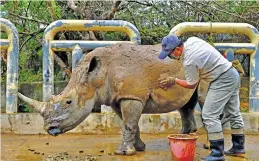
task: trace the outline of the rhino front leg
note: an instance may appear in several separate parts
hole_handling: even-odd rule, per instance
[[[145,143],[141,140],[140,136],[140,132],[139,127],[138,125],[135,137],[135,143],[133,144],[137,152],[138,151],[145,151],[145,147],[146,147]]]
[[[142,141],[140,140],[138,123],[143,109],[143,105],[140,101],[134,100],[122,100],[120,104],[120,106],[122,117],[123,124],[122,131],[122,143],[117,149],[115,152],[115,154],[120,155],[133,155],[136,153],[136,149],[141,150],[139,149],[143,149]],[[139,140],[136,140],[136,138],[139,138]]]
[[[140,135],[140,130],[138,125],[135,137],[135,143],[132,145],[135,147],[136,151],[145,151],[145,147],[146,147],[145,143],[141,140]],[[118,108],[113,108],[114,112],[121,118],[122,121],[122,114],[120,109]],[[125,126],[122,127],[125,128]],[[123,146],[123,143],[122,144]]]

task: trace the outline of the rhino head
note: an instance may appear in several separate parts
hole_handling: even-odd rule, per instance
[[[58,95],[52,97],[50,101],[46,102],[40,102],[32,99],[25,96],[20,93],[18,93],[19,98],[21,99],[32,107],[38,112],[40,113],[44,120],[44,129],[51,135],[55,136],[70,130],[74,128],[79,124],[90,114],[92,110],[95,106],[99,106],[97,98],[97,92],[99,88],[102,88],[104,82],[97,79],[95,77],[102,73],[100,70],[100,64],[101,62],[99,58],[94,56],[90,61],[86,59],[82,60],[73,73],[68,84],[64,90]]]

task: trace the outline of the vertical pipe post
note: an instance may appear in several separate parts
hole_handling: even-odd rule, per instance
[[[257,30],[253,30],[256,35],[256,37],[251,41],[256,44],[257,44],[255,52],[250,55],[250,86],[249,103],[250,111],[253,112],[258,112],[259,110],[259,33]]]
[[[76,45],[73,50],[72,53],[72,72],[73,72],[75,67],[76,67],[77,64],[80,60],[83,55],[83,52],[79,45]]]
[[[19,43],[18,32],[15,26],[9,21],[5,19],[1,18],[0,19],[0,26],[1,31],[5,31],[7,33],[9,42],[9,46],[7,50],[7,67],[6,94],[6,113],[10,114],[13,113],[17,113],[17,102],[18,82],[18,57],[19,51],[18,47]]]
[[[44,39],[43,51],[43,101],[49,101],[51,97],[54,92],[54,87],[53,89],[54,81],[54,54],[55,54],[50,47],[50,44],[46,42],[47,40]]]

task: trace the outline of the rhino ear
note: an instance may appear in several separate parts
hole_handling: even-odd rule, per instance
[[[99,57],[97,56],[95,56],[91,59],[90,64],[88,69],[88,73],[90,73],[97,70],[101,67],[101,62]]]

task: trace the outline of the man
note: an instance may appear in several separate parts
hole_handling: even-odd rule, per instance
[[[230,121],[233,145],[231,149],[225,152],[226,155],[241,155],[245,154],[244,145],[244,131],[243,129],[244,125],[242,117],[240,113],[239,91],[240,83],[239,73],[232,67],[232,63],[223,57],[216,49],[206,42],[196,37],[191,37],[184,43],[176,35],[168,35],[162,39],[162,50],[159,56],[160,59],[164,59],[168,56],[169,58],[178,60],[182,59],[186,80],[176,79],[178,78],[170,77],[160,81],[161,88],[166,89],[176,84],[186,88],[192,89],[196,87],[200,79],[210,83],[208,93],[202,111],[203,122],[208,132],[208,136],[210,143],[211,152],[209,156],[202,158],[206,161],[219,161],[224,160],[224,139],[222,129],[220,118],[220,115],[224,112],[225,117]]]

